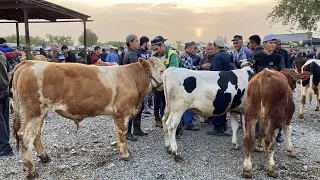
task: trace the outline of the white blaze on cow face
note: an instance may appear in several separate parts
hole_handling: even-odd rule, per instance
[[[148,61],[150,64],[149,70],[150,70],[152,78],[151,79],[151,83],[152,87],[158,88],[157,89],[158,91],[162,91],[163,90],[163,86],[164,85],[158,86],[163,83],[163,76],[166,68],[165,67],[159,60],[159,59],[154,57],[150,57],[148,60]],[[159,82],[160,84],[158,84]]]

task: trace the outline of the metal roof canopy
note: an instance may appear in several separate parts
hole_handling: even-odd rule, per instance
[[[29,27],[29,23],[40,23],[63,22],[84,22],[84,45],[86,50],[87,45],[86,40],[86,21],[93,21],[87,19],[91,17],[89,16],[78,12],[50,2],[43,0],[0,0],[0,20],[9,20],[6,22],[0,22],[1,23],[16,23],[17,45],[21,44],[20,43],[19,36],[19,27],[18,23],[24,23],[25,25],[26,45],[29,52],[28,54],[30,59],[30,44]],[[46,21],[33,21],[29,22],[28,19],[39,20],[48,20]],[[59,19],[64,21],[56,21]]]

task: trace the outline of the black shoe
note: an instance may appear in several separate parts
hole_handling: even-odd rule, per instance
[[[220,130],[219,131],[217,130],[213,130],[211,131],[207,131],[208,136],[209,135],[216,136],[223,136],[224,135],[224,131]]]
[[[0,153],[0,157],[9,156],[14,156],[14,152],[11,150],[9,151],[1,151]]]
[[[161,120],[156,120],[155,125],[155,127],[158,127],[163,128],[163,124],[162,124]]]
[[[138,136],[145,136],[149,134],[144,132],[140,129],[136,131],[134,129],[133,135]]]
[[[280,143],[284,142],[284,138],[283,140],[282,135],[278,135],[276,138],[276,142]]]
[[[128,133],[126,137],[127,140],[133,141],[137,141],[139,139],[130,133]]]
[[[198,131],[201,129],[194,127],[196,126],[184,126],[186,127],[183,129],[187,130],[194,131]]]

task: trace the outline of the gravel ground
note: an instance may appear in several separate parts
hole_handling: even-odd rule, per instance
[[[126,162],[120,159],[120,155],[117,146],[112,146],[116,139],[112,121],[104,117],[89,118],[83,121],[83,127],[76,133],[76,127],[73,121],[65,119],[54,113],[50,113],[44,128],[44,143],[52,162],[48,164],[41,164],[35,153],[36,167],[41,179],[241,179],[244,158],[243,150],[232,150],[231,137],[213,137],[206,135],[206,131],[212,128],[208,125],[198,124],[202,129],[197,132],[184,131],[182,138],[176,142],[184,160],[180,163],[175,163],[172,156],[168,155],[165,150],[162,130],[154,127],[154,120],[152,116],[144,116],[142,128],[150,134],[146,137],[142,137],[136,142],[128,142],[128,147],[132,155],[131,160]],[[314,111],[315,103],[305,106],[305,120],[298,119],[299,94],[295,93],[296,110],[293,121],[293,143],[298,157],[293,159],[286,156],[285,143],[276,145],[275,158],[279,179],[320,179],[320,113]],[[0,158],[0,179],[25,179],[23,168],[21,153],[16,153],[14,157]],[[266,159],[265,153],[253,152],[252,157],[254,172],[254,179],[272,179],[267,176],[265,167]],[[243,146],[243,131],[239,129],[238,134],[241,146]]]

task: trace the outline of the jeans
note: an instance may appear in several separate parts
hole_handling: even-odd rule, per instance
[[[132,125],[135,131],[140,130],[141,130],[141,116],[144,109],[144,105],[143,102],[140,110],[137,115],[133,118],[129,120],[128,125],[128,134],[131,134],[132,130]]]
[[[184,125],[185,126],[190,127],[194,126],[193,125],[194,114],[189,110],[185,111],[182,117],[180,122],[179,127],[182,125],[182,121]]]
[[[164,113],[162,112],[164,112],[165,104],[166,103],[165,100],[164,91],[159,91],[155,90],[154,101],[154,115],[156,120],[161,118]]]
[[[7,92],[0,92],[0,151],[10,151],[12,150],[9,142],[10,133],[9,118],[9,93]]]
[[[209,119],[214,127],[214,129],[218,131],[222,131],[225,129],[222,129],[226,126],[227,120],[226,121],[227,114],[224,114],[224,115],[213,117],[209,118]]]

